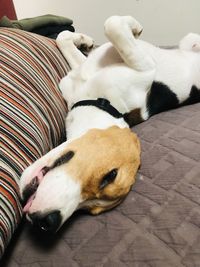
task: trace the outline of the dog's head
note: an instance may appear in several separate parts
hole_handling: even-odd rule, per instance
[[[105,130],[93,129],[89,131],[81,137],[72,141],[67,141],[51,151],[27,168],[23,173],[20,184],[20,189],[22,197],[26,202],[24,209],[28,219],[44,230],[49,231],[57,231],[60,227],[71,215],[76,210],[80,208],[88,209],[93,214],[98,214],[115,206],[120,203],[130,190],[135,180],[136,173],[140,164],[140,144],[136,135],[127,128],[122,129],[117,127],[112,127]]]

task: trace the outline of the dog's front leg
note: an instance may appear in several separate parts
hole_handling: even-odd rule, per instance
[[[84,62],[86,58],[83,54],[78,48],[83,48],[83,50],[88,51],[93,48],[94,43],[93,39],[90,37],[86,35],[79,33],[73,33],[69,31],[62,31],[58,36],[56,40],[57,45],[65,58],[69,64],[72,70],[78,67]]]
[[[156,69],[156,64],[153,59],[148,50],[146,50],[143,42],[137,39],[140,35],[143,29],[139,22],[130,16],[112,16],[106,20],[104,27],[106,36],[116,49],[127,66],[133,70],[134,70],[133,75],[136,75],[137,79],[137,86],[134,87],[135,80],[132,81],[133,86],[131,90],[132,97],[133,101],[130,106],[130,111],[123,116],[131,127],[136,124],[148,119],[149,117],[146,104],[146,97],[153,81],[155,77]],[[138,101],[134,102],[136,98]]]
[[[130,16],[113,16],[108,18],[104,24],[105,34],[109,40],[117,50],[120,55],[126,64],[131,68],[137,71],[147,71],[155,69],[155,64],[152,58],[147,54],[143,50],[137,42],[136,38],[139,37],[143,29],[139,22]]]

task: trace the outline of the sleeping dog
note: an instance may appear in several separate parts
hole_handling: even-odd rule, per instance
[[[57,231],[75,210],[86,207],[92,214],[98,214],[119,204],[129,192],[135,180],[135,176],[140,163],[140,146],[138,138],[128,127],[146,120],[154,114],[184,105],[200,102],[200,36],[196,34],[190,34],[183,38],[178,49],[169,50],[161,49],[138,39],[142,31],[140,23],[130,16],[114,16],[105,21],[104,29],[109,42],[93,50],[87,57],[77,48],[92,49],[94,43],[92,39],[86,35],[64,31],[57,37],[57,45],[68,62],[72,70],[68,75],[61,80],[60,86],[62,93],[68,104],[69,112],[66,121],[66,126],[68,141],[48,153],[25,170],[22,176],[20,187],[22,197],[28,200],[23,210],[27,215],[28,220],[36,224],[45,231]]]

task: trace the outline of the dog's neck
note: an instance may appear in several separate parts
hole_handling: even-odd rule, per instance
[[[123,114],[118,111],[115,107],[111,105],[110,101],[104,98],[96,98],[98,99],[82,100],[77,102],[73,105],[71,109],[73,109],[77,107],[84,106],[94,106],[100,109],[105,111],[111,115],[116,118],[122,118],[123,116]]]
[[[128,125],[123,118],[116,118],[105,111],[94,106],[79,106],[69,111],[66,121],[67,139],[73,139],[78,138],[84,134],[89,130],[93,128],[104,129],[115,125],[121,128],[129,127]]]

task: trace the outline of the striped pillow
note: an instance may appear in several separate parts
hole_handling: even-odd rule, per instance
[[[22,211],[19,198],[18,182],[22,172],[25,168],[38,158],[60,143],[65,140],[65,119],[67,108],[59,90],[58,85],[61,78],[66,74],[69,69],[68,65],[57,48],[54,41],[38,35],[14,29],[0,28],[0,86],[2,99],[1,103],[1,142],[2,146],[1,153],[0,201],[0,254],[1,256],[13,233],[20,221],[22,215]]]

